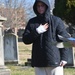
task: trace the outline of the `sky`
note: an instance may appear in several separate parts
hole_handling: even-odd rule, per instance
[[[52,10],[54,7],[55,0],[49,0],[51,6],[50,6]],[[26,0],[27,4],[29,2],[30,5],[34,5],[33,4],[35,0]],[[0,3],[4,1],[5,0],[0,0]],[[20,1],[22,0],[18,0]],[[6,1],[7,1],[8,0],[6,0]]]
[[[33,6],[33,5],[35,1],[36,0],[26,0],[26,3],[24,4],[28,4],[27,8],[29,5],[29,7]],[[26,10],[29,15],[30,18],[34,16],[35,15],[33,11],[33,7],[31,10]],[[55,0],[49,0],[51,9],[52,9],[53,11],[54,7]],[[4,1],[5,0],[0,0],[0,3]],[[18,0],[20,1],[22,0]],[[31,15],[30,13],[31,11]],[[3,4],[2,3],[2,5],[3,5]]]
[[[54,9],[55,0],[49,0],[51,9]],[[36,0],[27,0],[27,2],[29,2],[32,6],[35,1]]]

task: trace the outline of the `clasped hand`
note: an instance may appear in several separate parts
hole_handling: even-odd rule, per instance
[[[49,26],[48,23],[43,24],[45,25],[40,24],[40,25],[37,29],[36,27],[36,31],[40,34],[46,32]]]

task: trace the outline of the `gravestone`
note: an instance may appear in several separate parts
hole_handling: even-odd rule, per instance
[[[10,69],[7,68],[4,64],[4,53],[3,40],[3,27],[2,22],[6,20],[7,19],[1,16],[0,17],[0,75],[10,75]]]
[[[16,63],[17,64],[19,60],[18,51],[18,39],[16,35],[12,33],[7,33],[9,34],[5,34],[4,37],[4,57],[5,63]]]
[[[68,57],[68,65],[67,63],[66,67],[75,67],[74,60],[75,60],[74,57],[74,48],[72,47],[73,48],[69,48]]]

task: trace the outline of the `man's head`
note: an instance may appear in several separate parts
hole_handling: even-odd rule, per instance
[[[35,2],[33,6],[33,9],[36,15],[43,14],[48,10],[49,10],[48,13],[50,10],[50,5],[48,0],[35,0]]]
[[[44,14],[47,8],[46,4],[42,3],[44,2],[38,1],[36,5],[37,11],[39,14]]]

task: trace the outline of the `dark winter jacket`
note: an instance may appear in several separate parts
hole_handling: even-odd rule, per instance
[[[37,67],[41,67],[54,66],[58,66],[61,60],[63,60],[67,61],[68,55],[68,48],[62,48],[61,50],[56,47],[54,43],[57,42],[59,42],[63,40],[59,40],[58,35],[57,37],[58,34],[63,36],[65,37],[69,37],[69,36],[66,31],[62,21],[61,19],[55,16],[49,14],[51,13],[48,12],[50,8],[49,8],[50,6],[48,0],[36,0],[33,7],[34,11],[35,12],[37,16],[29,20],[29,21],[26,27],[25,31],[23,35],[23,42],[26,44],[31,44],[32,42],[32,66],[35,67],[33,66]],[[37,11],[36,8],[36,4],[38,1],[42,1],[44,3],[48,6],[46,14],[44,16],[40,16]],[[44,24],[48,22],[49,23],[49,27],[47,31],[42,34],[38,34],[36,31],[36,29],[40,24]]]

